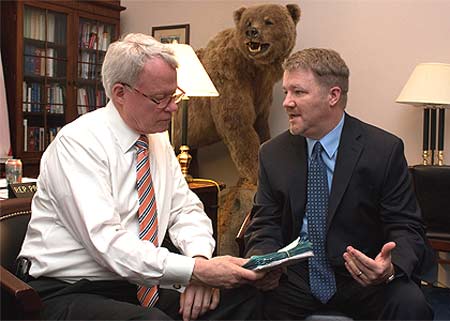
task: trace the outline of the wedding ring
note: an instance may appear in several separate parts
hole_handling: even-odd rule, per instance
[[[361,277],[362,273],[363,275],[362,271],[359,271],[357,275],[359,277]]]

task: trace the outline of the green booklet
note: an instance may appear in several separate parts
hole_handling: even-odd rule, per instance
[[[242,267],[252,270],[258,271],[262,271],[277,268],[275,267],[286,266],[297,263],[298,261],[303,260],[310,257],[314,255],[312,249],[312,243],[308,239],[307,234],[303,234],[288,245],[275,252],[263,255],[259,255],[250,257],[250,260]]]

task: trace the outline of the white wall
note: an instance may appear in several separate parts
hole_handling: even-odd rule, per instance
[[[400,136],[405,141],[405,152],[409,164],[417,164],[421,162],[422,114],[420,110],[410,106],[397,104],[395,100],[416,64],[422,62],[439,62],[450,63],[450,0],[315,0],[293,1],[215,1],[190,0],[180,1],[122,0],[122,5],[128,8],[122,13],[121,20],[122,33],[139,32],[150,33],[153,26],[190,23],[190,44],[195,48],[203,47],[218,31],[233,26],[232,12],[238,7],[264,3],[298,3],[302,10],[302,16],[297,28],[298,36],[295,50],[310,47],[324,47],[336,49],[343,57],[351,70],[349,98],[347,111],[351,114]],[[234,185],[237,173],[222,142],[199,150],[200,176],[211,178],[224,182],[229,186]],[[272,135],[279,134],[287,128],[287,120],[281,105],[283,95],[279,83],[274,87],[274,100],[271,113],[270,122]],[[450,164],[450,128],[447,115],[445,160]]]
[[[348,112],[353,115],[396,134],[404,140],[406,157],[410,165],[421,163],[422,125],[422,111],[411,106],[396,104],[395,99],[417,63],[424,62],[437,62],[450,63],[450,0],[316,0],[290,1],[229,1],[223,0],[204,1],[200,0],[182,1],[122,0],[122,5],[128,8],[121,15],[121,25],[123,33],[132,32],[151,33],[151,26],[190,23],[190,44],[195,48],[203,47],[218,31],[233,26],[232,12],[241,6],[265,3],[298,3],[302,10],[302,16],[297,28],[298,36],[295,50],[310,47],[326,47],[335,49],[342,55],[351,70]],[[219,143],[202,149],[199,154],[201,176],[225,182],[229,186],[235,185],[237,173],[223,144]],[[274,89],[274,99],[270,120],[272,135],[279,134],[287,128],[287,119],[281,106],[283,95],[279,83]],[[446,144],[445,160],[450,165],[450,114],[447,113],[445,140]],[[441,282],[448,284],[450,273],[447,268],[447,273],[441,270]]]

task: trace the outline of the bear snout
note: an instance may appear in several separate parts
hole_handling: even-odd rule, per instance
[[[256,28],[252,27],[251,27],[247,29],[245,33],[247,37],[247,38],[251,39],[259,37],[259,32]]]

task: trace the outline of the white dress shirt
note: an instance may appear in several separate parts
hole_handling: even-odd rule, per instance
[[[42,157],[37,191],[32,201],[32,215],[20,255],[31,259],[30,275],[36,278],[42,276],[52,277],[68,282],[74,282],[83,278],[91,280],[105,280],[126,279],[133,283],[149,286],[154,285],[188,284],[195,264],[193,256],[211,257],[215,244],[212,234],[211,221],[204,212],[202,203],[187,185],[166,134],[162,133],[148,135],[151,173],[155,190],[158,219],[158,238],[161,243],[167,231],[173,243],[184,255],[170,253],[166,248],[156,247],[151,242],[140,240],[138,236],[138,196],[136,188],[136,148],[134,144],[140,135],[125,124],[111,101],[106,107],[84,115],[61,129],[56,138],[48,147]]]

